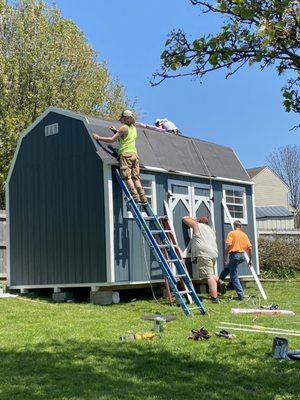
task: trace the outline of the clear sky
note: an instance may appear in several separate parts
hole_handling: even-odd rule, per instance
[[[84,33],[88,41],[99,54],[99,60],[105,60],[112,75],[118,78],[125,87],[128,98],[137,99],[137,109],[143,116],[143,122],[153,123],[156,118],[167,118],[173,121],[184,134],[232,147],[246,168],[264,165],[268,154],[275,148],[289,144],[300,144],[300,130],[289,132],[290,128],[299,123],[299,116],[283,111],[280,89],[285,80],[278,77],[275,70],[266,70],[262,72],[257,67],[245,68],[234,76],[226,80],[224,72],[213,73],[205,78],[202,84],[197,80],[182,78],[168,80],[157,87],[151,87],[149,83],[152,73],[159,68],[161,54],[168,33],[173,29],[182,28],[192,36],[217,31],[220,21],[216,16],[201,15],[199,8],[192,6],[188,0],[55,0],[65,18],[72,19]]]

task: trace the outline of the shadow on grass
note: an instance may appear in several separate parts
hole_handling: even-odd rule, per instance
[[[98,399],[203,399],[207,400],[242,399],[298,399],[299,388],[298,384],[299,364],[295,362],[279,362],[267,357],[262,357],[262,369],[250,365],[242,371],[239,367],[229,363],[224,359],[220,361],[218,353],[212,353],[212,358],[202,355],[201,347],[195,346],[196,355],[176,355],[176,349],[172,352],[165,350],[160,342],[142,343],[81,342],[71,341],[60,342],[56,341],[17,351],[1,351],[0,376],[0,400],[23,399],[37,400],[52,399],[62,400],[73,399],[91,400]],[[241,348],[238,355],[251,363],[251,351]]]

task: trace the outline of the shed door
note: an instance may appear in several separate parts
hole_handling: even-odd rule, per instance
[[[185,257],[190,257],[190,243],[191,233],[182,222],[182,218],[186,215],[199,218],[202,215],[206,215],[212,224],[214,220],[213,207],[210,201],[210,189],[209,185],[205,184],[175,180],[168,180],[168,188],[169,198],[168,205],[177,240],[180,247],[183,252]],[[212,214],[210,211],[211,208]]]

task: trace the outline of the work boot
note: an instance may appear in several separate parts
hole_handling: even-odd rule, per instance
[[[220,293],[223,295],[226,293],[227,289],[227,287],[224,281],[218,281],[217,285]]]
[[[220,303],[220,299],[217,297],[211,297],[211,302],[214,303]]]
[[[138,197],[139,195],[140,204],[145,205],[149,202],[148,201],[144,191],[143,188],[138,187],[137,189]]]

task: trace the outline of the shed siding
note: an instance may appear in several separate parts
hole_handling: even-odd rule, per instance
[[[104,219],[104,203],[102,161],[96,154],[94,146],[82,122],[51,112],[23,138],[22,142],[9,185],[10,241],[10,267],[11,285],[37,285],[50,284],[102,282],[106,281],[106,265]],[[59,123],[59,133],[45,138],[45,125]]]
[[[268,168],[266,168],[253,178],[253,180],[255,183],[254,187],[255,197],[255,206],[283,206],[288,208],[288,194],[289,190],[277,175],[272,171]]]
[[[116,282],[128,281],[135,282],[149,280],[149,269],[151,272],[151,278],[156,279],[161,277],[160,268],[146,242],[143,242],[143,237],[136,223],[133,219],[124,218],[121,191],[115,178],[113,183],[114,199],[115,236],[114,238],[115,246],[115,272]],[[223,207],[221,203],[223,192],[223,187],[222,182],[213,181],[214,205],[214,211],[217,241],[219,252],[219,256],[217,265],[219,274],[223,268],[223,264],[224,244],[227,234],[231,229],[230,224],[224,223],[224,218]],[[170,174],[155,173],[157,201],[157,215],[164,215],[164,201],[168,201],[168,179],[176,179],[186,182],[195,183],[209,184],[209,180]],[[252,200],[252,187],[245,184],[248,220],[248,224],[243,227],[253,245],[253,253],[254,267],[257,267],[255,262],[256,256]],[[239,267],[240,276],[249,275],[249,270],[246,264]],[[179,239],[181,247],[186,246],[188,242],[187,235],[183,234]],[[153,172],[143,171],[143,174],[153,174]],[[176,211],[177,213],[181,212],[179,207]],[[178,219],[175,223],[179,224],[181,223]],[[190,273],[191,271],[191,266],[189,262]],[[238,187],[242,187],[239,183]]]

